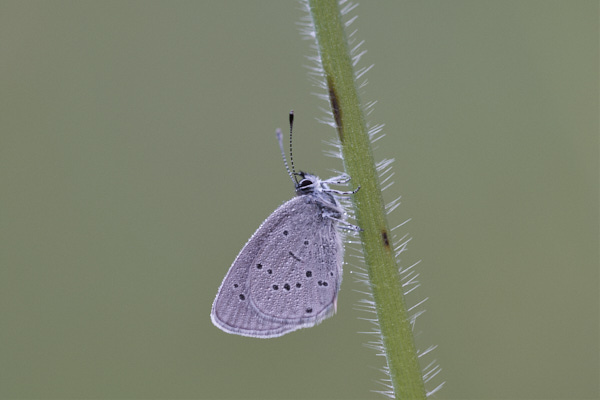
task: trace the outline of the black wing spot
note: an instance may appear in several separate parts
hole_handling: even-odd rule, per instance
[[[307,241],[306,239],[304,242],[304,245],[308,245],[309,243],[308,239]]]
[[[304,311],[306,311],[306,313],[312,313],[313,309],[312,308],[308,308]]]
[[[300,283],[296,283],[295,287],[296,285],[296,288],[300,288],[301,286],[301,284]]]
[[[233,285],[234,288],[238,288],[239,285],[236,283],[234,284]]]
[[[327,285],[328,287],[328,282],[324,281],[323,280],[322,285],[326,287]]]
[[[272,270],[271,269],[267,269],[267,273],[270,274],[272,274]]]
[[[260,269],[258,270],[262,269],[263,265],[262,267],[262,264],[259,263],[256,265],[257,269]]]
[[[312,271],[306,271],[306,277],[312,277]]]
[[[323,283],[320,279],[318,282],[319,287],[320,286],[324,285],[323,284]]]
[[[285,288],[288,292],[290,290],[290,286],[287,282],[285,285],[284,283],[284,290]]]
[[[278,290],[279,288],[279,286],[278,285],[274,285],[271,287],[275,290]]]
[[[287,230],[284,230],[283,233],[283,235],[287,236],[289,233]]]
[[[241,301],[245,300],[245,295],[244,294],[240,294],[239,296],[240,300],[243,300]]]

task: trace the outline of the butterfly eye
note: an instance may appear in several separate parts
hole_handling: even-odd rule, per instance
[[[303,188],[314,185],[313,184],[313,181],[312,181],[309,179],[303,179],[299,182],[298,187],[299,188]]]

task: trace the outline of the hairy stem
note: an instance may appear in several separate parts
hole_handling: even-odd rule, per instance
[[[425,388],[412,333],[412,327],[404,300],[398,268],[387,222],[384,204],[362,106],[357,91],[354,72],[337,0],[307,0],[315,29],[317,45],[327,85],[332,113],[336,125],[346,171],[352,178],[352,182],[361,187],[354,199],[357,223],[363,230],[360,234],[367,268],[392,385],[396,398],[407,399],[426,399]]]

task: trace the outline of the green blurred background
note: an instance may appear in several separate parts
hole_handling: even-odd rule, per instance
[[[362,296],[347,264],[336,316],[319,326],[267,341],[227,335],[210,324],[209,311],[219,284],[239,250],[265,217],[293,194],[273,135],[276,127],[286,128],[288,110],[296,110],[295,160],[298,167],[325,176],[341,165],[321,152],[336,131],[315,121],[326,104],[310,93],[319,91],[307,80],[309,42],[301,39],[296,24],[304,13],[296,1],[159,2],[141,1],[0,1],[0,398],[379,398],[382,359],[361,344],[372,338],[357,333],[371,328],[353,308]],[[404,267],[420,260],[421,287],[408,300],[411,305],[429,296],[416,328],[418,347],[440,346],[424,363],[437,359],[443,370],[428,386],[447,381],[437,398],[595,398],[599,397],[598,1],[541,1],[363,2],[357,11],[358,40],[366,39],[363,67],[375,63],[362,99],[379,101],[369,121],[386,124],[386,137],[377,143],[376,159],[395,157],[395,185],[383,194],[388,201],[402,194],[404,203],[389,217],[391,227],[411,217],[412,221],[396,232],[414,237],[401,261]]]

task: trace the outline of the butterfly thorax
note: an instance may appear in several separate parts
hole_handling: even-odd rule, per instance
[[[343,217],[343,211],[337,199],[331,194],[331,190],[328,185],[315,175],[303,172],[298,172],[297,175],[301,177],[300,181],[296,184],[295,190],[297,196],[306,196],[307,202],[313,202],[323,209],[323,215],[332,217],[335,219],[339,219]]]

